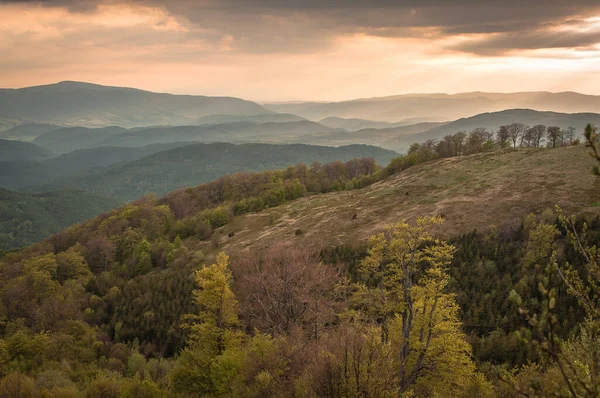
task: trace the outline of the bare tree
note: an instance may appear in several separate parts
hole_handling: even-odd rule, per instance
[[[563,132],[561,130],[559,126],[548,126],[546,131],[546,135],[548,140],[548,146],[554,148],[561,145],[562,143],[562,136]]]
[[[533,146],[534,140],[534,129],[532,128],[527,128],[523,136],[522,141],[524,145],[525,146],[529,147]]]
[[[517,147],[517,143],[522,136],[526,130],[526,126],[524,124],[520,123],[512,123],[512,124],[508,126],[508,133],[509,137],[513,144],[513,147]],[[522,139],[521,142],[522,144]]]
[[[544,136],[546,132],[546,126],[541,124],[537,124],[539,125],[536,125],[531,128],[532,134],[532,145],[535,147],[539,147]]]
[[[321,325],[330,320],[334,314],[334,292],[341,279],[338,271],[332,266],[321,264],[319,257],[319,251],[308,247],[299,247],[286,244],[280,244],[270,248],[263,256],[255,255],[232,264],[233,271],[240,282],[236,294],[239,298],[249,325],[264,331],[279,333],[288,333],[295,327],[302,327],[318,340]]]

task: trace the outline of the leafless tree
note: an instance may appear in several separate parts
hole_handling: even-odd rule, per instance
[[[517,147],[517,144],[520,138],[522,137],[526,130],[526,126],[524,124],[520,123],[512,123],[512,124],[508,126],[508,133],[509,137],[513,144],[513,147]],[[522,144],[522,139],[521,142]]]
[[[249,326],[271,333],[288,333],[295,327],[301,327],[318,340],[321,326],[332,318],[335,304],[334,293],[341,279],[339,272],[333,266],[322,264],[319,258],[319,251],[309,247],[300,247],[287,244],[280,244],[270,248],[262,255],[253,255],[232,264],[233,273],[239,281],[236,290]]]
[[[544,136],[546,132],[546,126],[542,124],[537,124],[539,125],[536,125],[531,128],[532,134],[532,145],[535,147],[539,147]]]

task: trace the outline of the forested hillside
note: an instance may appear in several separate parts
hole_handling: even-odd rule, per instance
[[[72,178],[62,178],[42,184],[35,190],[46,190],[64,187],[77,188],[114,197],[122,201],[134,200],[148,193],[163,195],[175,189],[188,187],[212,180],[226,174],[242,171],[256,171],[283,168],[296,163],[329,162],[336,160],[346,161],[358,157],[371,157],[381,164],[386,164],[397,155],[395,152],[375,147],[363,145],[346,146],[337,148],[307,145],[234,144],[216,143],[214,144],[191,144],[168,150],[161,151],[133,161],[119,164]]]
[[[66,190],[40,194],[31,194],[11,191],[0,188],[0,251],[27,246],[37,242],[75,223],[89,219],[114,208],[120,204],[117,200],[80,191]]]
[[[555,213],[554,203],[591,220],[582,244],[593,243],[600,232],[596,202],[600,192],[591,168],[595,163],[583,147],[496,149],[471,143],[458,152],[446,153],[443,146],[414,145],[410,152],[380,169],[369,159],[288,167],[282,170],[229,175],[197,187],[174,192],[163,198],[148,197],[59,233],[44,242],[0,258],[0,307],[5,318],[0,345],[3,361],[0,394],[12,391],[104,397],[109,390],[117,396],[358,396],[360,391],[387,397],[409,392],[417,396],[464,397],[512,396],[533,376],[542,381],[540,388],[565,389],[560,378],[553,378],[556,366],[519,368],[545,355],[512,332],[524,324],[518,308],[539,301],[537,276],[549,260],[583,270],[586,263]],[[575,326],[585,319],[577,301],[561,287],[552,308],[559,320],[552,338],[575,338],[568,355],[578,355],[577,344],[583,344]],[[544,285],[555,290],[562,285],[555,279]],[[401,320],[409,320],[410,329],[404,329]],[[391,234],[377,235],[391,226]],[[583,232],[581,221],[573,231]],[[357,372],[343,373],[351,365]]]

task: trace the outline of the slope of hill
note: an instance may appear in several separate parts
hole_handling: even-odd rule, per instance
[[[223,175],[241,171],[257,171],[283,168],[301,162],[309,164],[314,161],[327,162],[338,160],[345,161],[359,157],[371,157],[381,164],[386,164],[398,154],[392,151],[365,145],[355,145],[336,148],[309,145],[235,144],[226,143],[202,144],[189,145],[151,155],[128,163],[117,165],[105,170],[81,177],[58,181],[49,186],[43,185],[35,190],[47,190],[52,187],[73,187],[114,197],[124,201],[134,200],[148,193],[155,193],[162,195],[177,188],[192,186],[212,180]]]
[[[241,122],[252,122],[256,123],[277,122],[288,122],[301,121],[306,119],[292,114],[278,113],[273,113],[269,114],[247,115],[211,115],[205,116],[199,119],[197,124],[201,125],[208,124],[217,124]]]
[[[90,172],[91,170],[108,167],[120,163],[129,162],[160,152],[190,144],[185,142],[175,142],[177,143],[157,144],[153,144],[140,147],[99,147],[87,149],[76,150],[44,161],[43,164],[58,177],[80,174]]]
[[[89,149],[78,150],[62,155],[39,161],[32,159],[25,161],[17,159],[10,161],[0,161],[0,187],[16,190],[31,188],[40,185],[50,185],[54,180],[69,178],[75,176],[86,175],[94,171],[111,166],[118,163],[129,162],[159,152],[185,145],[188,143],[171,143],[167,144],[156,144],[137,148],[115,147],[101,147]],[[34,144],[20,143],[35,146]],[[42,150],[47,150],[37,147]]]
[[[337,128],[346,130],[351,131],[355,131],[368,128],[372,128],[376,129],[385,128],[397,127],[406,125],[405,123],[399,122],[394,123],[369,120],[353,118],[328,117],[320,120],[319,121],[320,124],[333,128]]]
[[[0,250],[6,250],[30,245],[43,239],[75,223],[94,217],[119,205],[116,200],[76,190],[64,190],[46,193],[34,194],[15,192],[0,188]]]
[[[104,86],[86,83],[66,81],[54,84],[16,89],[0,89],[0,118],[15,119],[25,122],[33,122],[75,126],[98,127],[113,125],[128,127],[156,125],[170,125],[193,124],[200,117],[212,114],[251,115],[271,113],[270,111],[255,103],[236,98],[224,97],[213,97],[156,93],[130,88]]]
[[[539,124],[543,124],[549,126],[558,126],[564,129],[570,126],[575,127],[578,134],[582,134],[583,130],[588,123],[596,124],[600,124],[600,114],[594,113],[577,113],[571,114],[552,112],[542,112],[529,109],[509,109],[498,112],[486,113],[467,118],[460,119],[428,130],[422,133],[410,136],[409,139],[418,142],[428,139],[433,139],[440,138],[448,134],[453,134],[460,131],[468,131],[480,127],[484,127],[490,130],[497,130],[499,126],[517,122],[532,126]]]
[[[281,143],[292,142],[301,136],[317,133],[333,132],[337,130],[306,120],[291,122],[267,122],[263,123],[245,122],[238,122],[197,126],[156,127],[141,129],[130,130],[115,136],[111,136],[100,142],[104,145],[137,146],[153,143],[161,143],[179,141],[212,142],[276,142]]]
[[[253,247],[267,247],[275,243],[292,239],[308,242],[318,242],[322,245],[364,241],[371,235],[381,231],[385,226],[402,219],[410,220],[420,215],[441,215],[446,219],[440,235],[447,237],[476,230],[482,231],[519,225],[525,215],[553,208],[558,203],[568,215],[577,213],[599,215],[600,182],[589,171],[595,163],[584,146],[551,149],[513,149],[439,160],[415,166],[363,189],[330,193],[302,198],[260,213],[247,214],[236,218],[226,226],[220,240],[220,248],[230,253],[241,252]],[[193,242],[194,247],[210,250],[209,243]],[[227,232],[235,232],[235,238],[227,239]],[[301,230],[303,234],[295,237],[295,230]]]
[[[444,125],[445,123],[427,122],[404,126],[383,128],[367,128],[349,132],[334,132],[322,134],[315,134],[309,137],[302,137],[303,140],[312,142],[322,145],[336,145],[365,144],[378,146],[400,152],[405,152],[410,146],[414,142],[418,141],[417,137],[412,137],[416,134],[425,132],[436,127]]]
[[[56,176],[54,171],[45,166],[42,162],[5,161],[0,161],[0,188],[5,188],[13,190],[19,190],[38,185],[51,183]]]
[[[46,149],[31,143],[0,139],[0,159],[5,162],[20,161],[40,161],[55,156],[54,153]]]
[[[60,128],[60,126],[50,124],[34,123],[26,123],[14,127],[10,129],[0,132],[0,138],[15,140],[27,141],[31,141],[41,135],[46,133]]]
[[[117,135],[126,131],[126,129],[121,127],[112,126],[110,127],[97,128],[75,127],[70,127],[53,130],[39,136],[32,141],[35,144],[51,150],[57,153],[61,154],[73,151],[79,149],[90,148],[96,146],[102,146],[102,142],[107,140],[107,137]]]
[[[242,384],[238,397],[255,391],[257,369],[293,395],[304,393],[304,374],[326,387],[309,396],[327,396],[332,367],[342,375],[345,364],[361,362],[360,370],[394,374],[397,355],[393,343],[373,349],[382,339],[376,274],[367,267],[379,263],[377,247],[368,264],[357,266],[367,254],[366,238],[402,218],[437,214],[447,219],[433,234],[451,239],[456,249],[432,242],[431,251],[416,251],[426,264],[416,264],[417,316],[423,316],[423,302],[444,303],[445,311],[421,324],[435,321],[436,346],[427,363],[442,364],[445,373],[456,352],[460,359],[450,364],[459,371],[493,359],[509,369],[526,363],[539,352],[537,345],[529,349],[515,344],[514,331],[523,325],[522,314],[508,300],[516,288],[527,301],[534,301],[542,275],[526,262],[532,257],[579,265],[578,254],[566,249],[552,256],[553,246],[569,240],[552,227],[556,215],[539,213],[558,202],[568,213],[600,214],[598,178],[584,171],[596,163],[582,146],[555,149],[504,150],[419,164],[362,189],[305,195],[310,185],[333,178],[356,176],[353,163],[311,169],[301,168],[231,176],[188,190],[176,191],[163,200],[146,198],[63,231],[44,242],[0,258],[0,301],[8,328],[3,336],[5,360],[9,369],[23,367],[23,374],[11,374],[1,383],[8,396],[19,396],[21,385],[33,392],[36,385],[69,386],[69,396],[108,390],[146,395],[187,396],[197,394],[202,379],[212,369],[202,365],[215,356],[180,331],[188,313],[210,314],[212,322],[226,304],[230,323],[221,330],[236,332],[233,347],[214,362],[225,367],[228,381]],[[419,396],[461,396],[464,391],[487,396],[516,396],[500,382],[470,375],[456,388],[454,374],[436,385],[439,391],[454,388],[449,394],[430,394],[430,375],[418,379]],[[564,294],[557,299],[554,311],[570,328],[584,320],[585,313]],[[417,229],[399,226],[398,238],[385,253],[410,256],[403,239],[430,240]],[[358,309],[367,319],[357,319],[351,329],[338,318]],[[391,386],[388,396],[397,396],[396,382],[378,379],[370,391],[379,391],[384,382]],[[590,236],[584,244],[598,242],[599,219],[590,223]],[[217,305],[198,309],[197,291]],[[223,335],[215,332],[204,339],[216,348]],[[320,308],[317,313],[298,318],[305,308]],[[446,356],[446,346],[458,342],[460,348]],[[391,366],[370,365],[370,355],[379,363],[388,360]],[[131,369],[150,375],[143,382]],[[219,255],[217,265],[209,266],[221,250],[231,257]],[[281,303],[300,312],[280,311]],[[523,223],[523,216],[531,212],[539,214]],[[57,356],[68,366],[55,368]],[[585,357],[588,343],[577,346]],[[262,331],[251,336],[243,334],[245,330]],[[448,259],[448,271],[439,269]],[[392,330],[402,328],[398,318]],[[287,332],[290,324],[300,332]],[[546,382],[553,389],[556,378]]]
[[[267,108],[277,112],[289,112],[313,120],[320,120],[327,117],[358,118],[393,122],[412,117],[434,117],[443,120],[450,120],[472,116],[480,113],[497,111],[515,108],[529,108],[542,111],[551,111],[568,113],[579,112],[589,112],[600,113],[600,96],[585,95],[573,92],[557,93],[544,92],[500,93],[494,93],[475,92],[449,95],[445,94],[411,94],[383,97],[357,99],[343,102],[321,103],[310,102],[302,103],[264,104]]]

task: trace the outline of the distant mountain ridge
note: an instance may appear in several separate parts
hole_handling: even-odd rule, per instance
[[[475,128],[482,127],[492,130],[497,130],[501,125],[505,125],[517,122],[532,126],[539,124],[550,126],[558,126],[564,129],[573,126],[576,130],[577,134],[581,135],[587,123],[600,124],[600,114],[596,113],[575,113],[541,112],[529,109],[510,109],[497,112],[484,113],[472,117],[459,119],[453,122],[447,123],[420,133],[408,136],[407,138],[415,142],[419,142],[428,139],[438,139],[448,134],[452,134],[461,131],[469,131]]]
[[[405,118],[418,117],[424,118],[433,117],[439,120],[452,120],[476,115],[482,113],[499,111],[507,109],[526,108],[541,111],[551,111],[563,113],[580,113],[587,112],[600,113],[600,96],[581,94],[573,92],[563,92],[557,93],[543,92],[494,93],[476,92],[453,94],[407,94],[392,96],[355,99],[346,101],[322,103],[318,102],[290,103],[267,103],[263,105],[272,111],[293,113],[311,120],[321,120],[328,117],[358,118],[376,121],[396,122]]]
[[[214,114],[251,115],[273,113],[255,102],[231,97],[215,97],[156,93],[132,88],[104,86],[88,83],[65,81],[53,84],[16,89],[0,89],[0,119],[18,120],[22,123],[42,123],[68,126],[101,127],[112,125],[132,127],[155,125],[170,125],[193,124],[201,117]]]

